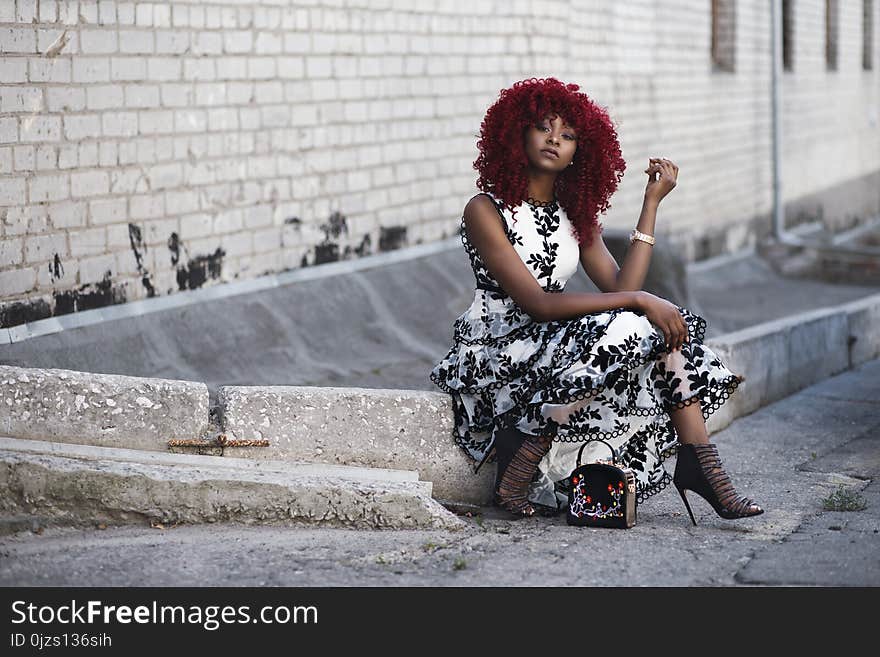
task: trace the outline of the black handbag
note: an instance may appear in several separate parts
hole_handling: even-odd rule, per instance
[[[635,475],[631,469],[617,465],[617,452],[607,441],[596,439],[608,446],[612,454],[612,461],[599,460],[595,462],[581,465],[581,457],[587,442],[583,444],[578,452],[576,466],[569,478],[570,485],[566,517],[567,525],[595,527],[628,528],[635,525],[637,504]]]

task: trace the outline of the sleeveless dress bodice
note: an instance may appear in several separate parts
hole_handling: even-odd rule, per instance
[[[576,273],[579,262],[579,245],[573,227],[563,207],[556,202],[546,206],[534,206],[524,200],[515,210],[504,208],[502,202],[490,193],[485,193],[495,206],[508,238],[514,249],[543,289],[549,292],[562,292],[569,278]],[[504,294],[497,282],[486,268],[477,251],[468,241],[464,221],[462,216],[460,234],[475,276],[477,288]]]
[[[556,203],[544,207],[534,206],[525,201],[513,210],[504,208],[500,200],[489,193],[484,193],[492,200],[509,241],[524,264],[545,291],[555,293],[564,291],[566,282],[577,272],[580,251],[574,228],[562,206]],[[468,256],[475,280],[475,290],[472,304],[454,323],[455,337],[466,342],[487,338],[498,338],[531,323],[531,319],[502,288],[485,266],[477,250],[468,240],[463,216],[460,225],[461,241]]]

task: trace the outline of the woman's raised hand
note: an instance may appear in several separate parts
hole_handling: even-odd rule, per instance
[[[667,300],[644,291],[640,291],[638,299],[638,306],[645,314],[649,321],[663,332],[668,352],[679,349],[684,342],[690,340],[686,322],[678,307]]]
[[[663,158],[650,158],[648,168],[644,171],[648,176],[648,181],[645,191],[645,198],[658,203],[676,186],[679,168],[673,161]]]

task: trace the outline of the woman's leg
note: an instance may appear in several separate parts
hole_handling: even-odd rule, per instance
[[[531,516],[535,511],[527,499],[530,483],[536,471],[540,461],[549,449],[553,439],[540,436],[525,435],[514,429],[523,440],[521,444],[501,474],[498,488],[496,492],[502,504],[507,510]],[[500,439],[504,439],[504,434],[499,434]]]
[[[681,408],[677,408],[669,411],[670,418],[677,432],[680,443],[704,444],[709,442],[709,438],[704,418],[703,418],[700,400]]]
[[[680,481],[689,482],[691,490],[697,490],[691,486],[702,479],[711,489],[714,497],[725,511],[726,515],[716,510],[722,517],[733,518],[762,514],[764,509],[750,499],[737,493],[728,475],[724,470],[715,444],[709,443],[708,434],[701,410],[701,402],[697,401],[682,408],[677,408],[668,412],[677,431],[679,444],[694,444],[693,449],[679,450],[679,456],[676,460],[675,472],[673,479],[678,487]],[[709,502],[708,493],[696,491]],[[696,524],[693,515],[688,507],[691,520]],[[682,468],[682,456],[685,456],[685,464]],[[700,470],[702,474],[695,474],[693,470]]]

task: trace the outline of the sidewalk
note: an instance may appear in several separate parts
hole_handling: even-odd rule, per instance
[[[718,518],[706,502],[690,494],[699,526],[693,526],[676,491],[671,486],[640,507],[637,527],[627,530],[568,528],[563,517],[504,521],[492,510],[468,520],[465,531],[303,529],[218,524],[149,529],[132,527],[87,531],[63,529],[27,530],[0,538],[0,585],[9,586],[355,586],[515,586],[628,585],[641,586],[880,585],[880,485],[880,358],[826,380],[739,419],[712,436],[736,487],[766,508],[764,515],[732,522]],[[823,511],[821,502],[841,485],[867,502],[863,511]]]

